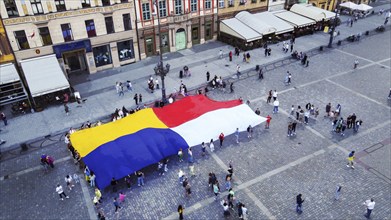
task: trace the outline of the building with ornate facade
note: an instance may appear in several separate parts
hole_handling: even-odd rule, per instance
[[[68,74],[84,72],[93,73],[102,70],[134,62],[139,60],[137,36],[135,26],[135,17],[134,2],[130,0],[0,0],[0,12],[9,40],[17,61],[53,54],[57,57],[60,64]]]
[[[237,14],[242,11],[247,11],[251,13],[263,12],[268,10],[268,1],[266,0],[218,0],[218,16],[219,20],[222,20],[234,17]]]
[[[217,33],[217,0],[135,0],[136,18],[141,59],[158,54],[160,46],[158,23],[160,19],[160,34],[162,42],[162,52],[172,52],[191,47],[197,44],[202,44],[206,41],[216,39]]]

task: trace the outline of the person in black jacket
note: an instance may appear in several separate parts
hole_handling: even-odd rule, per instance
[[[296,212],[299,214],[303,213],[302,212],[302,204],[304,201],[304,199],[302,199],[302,194],[298,194],[300,195],[297,195],[296,200]]]

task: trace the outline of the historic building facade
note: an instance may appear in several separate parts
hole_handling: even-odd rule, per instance
[[[94,73],[98,71],[134,62],[139,60],[137,35],[135,25],[135,17],[134,2],[129,0],[10,0],[0,0],[0,13],[12,48],[15,54],[15,59],[18,61],[44,55],[55,54],[63,69],[69,74],[82,72]]]
[[[233,17],[238,13],[242,11],[247,11],[251,13],[255,13],[260,12],[267,11],[268,7],[268,1],[266,0],[218,0],[218,16],[219,20],[227,19]]]
[[[158,24],[158,20],[160,20],[160,35],[162,43],[162,52],[172,52],[191,47],[196,44],[202,44],[206,41],[216,39],[217,31],[217,0],[135,0],[136,20],[138,32],[139,44],[141,59],[158,54],[160,48]]]

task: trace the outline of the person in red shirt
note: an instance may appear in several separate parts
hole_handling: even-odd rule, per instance
[[[220,149],[222,147],[224,139],[224,135],[222,132],[219,136],[220,144]]]
[[[266,118],[266,121],[265,128],[268,129],[270,125],[270,122],[272,118],[269,114]]]

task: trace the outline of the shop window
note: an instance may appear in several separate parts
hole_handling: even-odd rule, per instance
[[[87,33],[88,37],[95,37],[96,35],[96,31],[94,23],[94,20],[86,20],[85,23]]]
[[[211,9],[211,0],[205,0],[205,9]]]
[[[113,20],[112,16],[107,16],[109,17],[105,17],[105,21],[107,34],[110,34],[115,32],[114,27]]]
[[[196,12],[198,7],[197,2],[198,4],[198,0],[191,0],[191,12]]]
[[[16,0],[4,0],[4,2],[7,12],[8,16],[11,17],[19,16],[19,15],[15,1]]]
[[[175,0],[175,14],[178,15],[182,14],[182,0]]]
[[[31,6],[34,14],[42,14],[44,13],[43,8],[41,2],[41,0],[30,0]]]
[[[82,4],[83,9],[84,8],[88,8],[92,6],[91,5],[90,0],[81,0]]]
[[[150,4],[148,3],[143,3],[142,6],[142,12],[143,20],[149,20],[151,19]]]
[[[103,45],[105,46],[101,46],[93,48],[93,53],[95,60],[96,67],[99,67],[104,65],[111,64],[112,63],[112,59],[110,51],[110,49],[109,45]]]
[[[166,0],[163,0],[159,1],[159,16],[162,17],[166,17],[167,15],[167,11]]]
[[[55,4],[57,9],[57,12],[65,11],[66,10],[65,1],[66,0],[55,0]]]
[[[42,42],[44,46],[48,45],[52,45],[52,41],[48,27],[41,27],[43,28],[39,28],[39,32]]]
[[[71,41],[73,40],[73,36],[71,26],[68,22],[67,24],[61,24],[62,34],[65,42]]]
[[[118,42],[117,45],[118,53],[119,57],[119,61],[123,61],[125,60],[132,59],[134,58],[133,41],[134,40],[127,40],[129,41]]]
[[[123,19],[124,29],[125,31],[130,30],[132,29],[131,20],[130,14],[124,14],[122,15]]]
[[[102,0],[102,5],[105,6],[110,6],[111,5],[110,0]]]
[[[225,0],[219,0],[218,5],[219,8],[224,8],[225,6]]]
[[[14,35],[18,44],[19,49],[22,50],[26,49],[30,49],[28,41],[26,34],[24,30],[20,30],[22,31],[16,31],[15,30]]]

